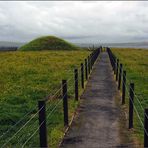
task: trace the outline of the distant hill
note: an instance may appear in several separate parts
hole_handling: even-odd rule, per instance
[[[0,41],[0,47],[19,47],[25,44],[26,43],[16,42],[12,42],[4,41]]]
[[[112,47],[127,48],[143,48],[148,49],[148,42],[131,42],[127,43],[93,43],[95,44],[91,43],[74,43],[77,45],[81,47],[94,47],[92,46],[97,47],[102,46],[107,47],[105,46]]]
[[[38,38],[34,40],[33,40],[30,42],[20,47],[18,50],[23,51],[34,51],[49,50],[76,50],[80,48],[78,47],[77,46],[70,43],[60,38],[53,36],[45,36],[43,37]]]
[[[21,46],[25,44],[26,43],[14,42],[0,41],[0,51],[15,51]]]
[[[148,42],[131,42],[127,43],[111,43],[101,44],[104,46],[114,47],[127,48],[143,48],[147,49],[148,47]]]
[[[87,47],[99,47],[100,45],[103,46],[113,47],[126,48],[143,48],[148,49],[148,42],[144,41],[146,42],[137,42],[121,43],[72,43],[74,44],[73,46],[85,47],[89,48]],[[12,51],[16,50],[22,46],[26,44],[27,43],[19,42],[14,42],[4,41],[0,41],[0,51],[7,51],[12,50]]]

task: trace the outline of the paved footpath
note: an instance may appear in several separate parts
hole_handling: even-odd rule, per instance
[[[102,148],[121,147],[125,147],[121,144],[121,140],[119,131],[119,117],[120,111],[119,107],[115,104],[115,96],[117,93],[117,87],[114,79],[112,70],[108,56],[107,52],[103,52],[100,56],[100,60],[98,60],[95,64],[85,90],[81,98],[82,100],[79,109],[78,113],[72,124],[71,128],[65,136],[63,143],[61,147],[64,148]]]

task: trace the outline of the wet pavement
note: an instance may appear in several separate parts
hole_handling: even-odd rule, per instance
[[[74,120],[71,127],[66,135],[65,135],[61,148],[100,148],[123,147],[127,147],[123,145],[121,143],[119,124],[120,116],[120,110],[118,106],[115,102],[115,97],[118,93],[117,87],[115,81],[113,77],[113,73],[108,56],[107,52],[103,52],[102,54],[101,52],[100,58],[95,64],[92,72],[83,94],[81,97],[81,102],[77,115]]]

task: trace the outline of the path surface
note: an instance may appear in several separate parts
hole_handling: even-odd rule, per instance
[[[82,100],[77,117],[73,120],[72,126],[66,135],[64,139],[63,143],[61,147],[64,148],[102,148],[119,147],[121,146],[121,142],[119,132],[119,114],[120,110],[119,109],[115,103],[115,96],[117,93],[117,87],[113,78],[113,73],[110,64],[108,56],[109,55],[105,52],[100,55],[101,59],[95,63],[95,65],[92,73],[88,82],[85,90],[84,93],[81,98]]]

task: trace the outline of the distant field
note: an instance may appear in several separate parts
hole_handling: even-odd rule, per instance
[[[148,50],[136,49],[123,49],[116,48],[112,49],[111,49],[115,55],[119,58],[121,63],[123,63],[123,67],[127,72],[127,79],[129,80],[128,83],[129,85],[129,81],[135,83],[135,95],[136,93],[135,102],[135,107],[136,107],[142,121],[143,123],[144,116],[144,112],[143,108],[148,108]],[[141,142],[143,142],[143,128],[135,112],[134,115],[134,130],[133,134],[140,139]],[[126,97],[126,103],[128,109],[128,97]],[[141,105],[139,104],[141,103]],[[140,103],[139,102],[140,100]]]
[[[38,52],[40,51],[30,52],[0,52],[0,135],[9,129],[13,125],[22,117],[28,112],[32,110],[18,125],[8,133],[2,137],[0,136],[0,147],[18,130],[18,127],[20,127],[36,113],[37,109],[37,101],[43,98],[48,95],[52,97],[55,93],[61,86],[61,80],[72,78],[68,82],[68,86],[72,86],[71,87],[69,91],[68,97],[71,98],[70,103],[70,112],[73,113],[74,109],[77,104],[72,98],[74,98],[73,81],[73,71],[75,67],[80,67],[80,63],[84,62],[84,58],[85,58],[91,53],[86,50],[80,50],[76,51],[46,51]],[[63,133],[63,125],[62,104],[60,104],[59,108],[49,120],[47,120],[48,127],[48,140],[52,147],[56,147],[58,142],[61,137]],[[7,145],[14,146],[21,146],[28,139],[38,126],[38,121],[37,116],[34,120],[29,123],[25,128],[10,141]],[[30,139],[26,144],[28,146],[38,146],[38,131],[37,134]],[[58,101],[52,101],[47,105],[48,111],[52,110],[52,107],[56,105]],[[57,97],[57,98],[61,98],[61,90]]]

